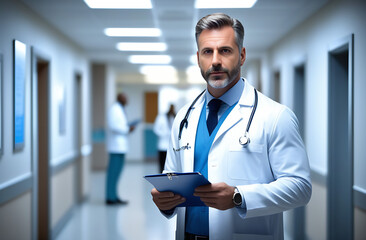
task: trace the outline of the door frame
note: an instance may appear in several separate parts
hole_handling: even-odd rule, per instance
[[[306,115],[306,96],[307,92],[306,87],[306,57],[302,57],[296,61],[293,65],[293,109],[298,118],[300,135],[305,145]],[[305,227],[306,221],[305,206],[304,206],[293,209],[293,223],[294,221],[293,230],[293,239],[301,240],[306,239]],[[303,73],[302,80],[301,78],[302,83],[301,84],[303,88],[303,94],[302,92],[303,99],[301,100],[303,104],[302,107],[302,114],[301,119],[299,119],[298,110],[299,112],[298,95],[298,88],[299,84],[298,80],[297,75],[299,69],[302,69]]]
[[[327,186],[327,239],[340,239],[343,237],[337,234],[337,230],[342,229],[343,233],[346,227],[350,238],[353,239],[354,218],[353,187],[354,176],[353,172],[354,144],[354,120],[353,122],[354,114],[354,94],[353,96],[354,88],[354,34],[351,34],[341,39],[340,39],[329,46],[328,51],[328,163]],[[334,55],[348,51],[348,74],[347,78],[348,90],[347,120],[348,124],[347,129],[347,136],[338,136],[340,141],[345,141],[348,147],[347,160],[348,164],[342,171],[343,180],[345,179],[349,181],[343,184],[348,184],[350,194],[346,194],[346,196],[342,196],[342,198],[348,198],[347,202],[351,204],[350,208],[348,214],[345,214],[339,211],[341,205],[344,210],[344,205],[334,201],[335,199],[334,194],[340,192],[336,174],[340,169],[332,159],[332,145],[330,142],[334,137],[333,135],[335,127],[330,118],[332,113],[332,99],[334,98],[333,93],[332,77],[331,60]],[[333,220],[337,219],[344,219],[343,224],[339,224]],[[345,227],[345,221],[350,225]]]
[[[83,172],[84,167],[83,160],[82,149],[81,151],[82,145],[82,130],[83,132],[82,125],[82,115],[83,117],[82,110],[83,112],[82,103],[83,94],[82,91],[82,84],[83,78],[82,71],[75,70],[73,78],[74,92],[74,115],[73,119],[75,130],[74,135],[76,152],[75,163],[75,189],[74,187],[75,193],[75,202],[80,204],[83,200],[83,188],[84,184],[83,181],[84,177]]]
[[[298,105],[298,94],[297,96],[298,90],[298,81],[297,74],[299,69],[303,69],[303,77],[302,81],[303,91],[302,95],[303,95],[302,115],[300,120],[298,121],[303,125],[299,127],[301,137],[305,143],[305,133],[306,127],[305,129],[306,117],[306,96],[307,92],[306,87],[306,64],[305,60],[303,61],[298,63],[293,66],[294,81],[293,88],[293,98],[294,110],[295,114],[297,114],[299,110]],[[299,118],[299,116],[296,117]]]
[[[48,82],[47,91],[47,97],[48,101],[47,107],[48,117],[48,121],[50,124],[51,114],[50,99],[51,86],[50,75],[51,63],[50,58],[34,47],[31,47],[31,139],[31,151],[33,179],[32,208],[32,239],[39,239],[39,234],[38,230],[39,220],[38,212],[39,208],[38,203],[39,190],[38,186],[39,180],[39,154],[38,150],[39,144],[38,132],[39,134],[38,121],[38,117],[39,113],[38,108],[38,72],[37,67],[39,62],[44,62],[48,64],[48,69],[47,78]],[[51,189],[50,185],[51,181],[50,173],[51,171],[49,161],[48,162],[48,174],[47,178],[48,186],[47,193],[48,191],[47,204],[48,220],[47,222],[48,238],[51,239],[51,232],[52,228],[51,223],[51,208],[50,204],[51,194]],[[50,154],[51,146],[50,141],[47,141],[48,156],[47,157],[48,161],[50,158]],[[47,139],[50,140],[51,138],[51,132],[49,129]]]
[[[282,86],[281,75],[282,74],[281,69],[280,67],[276,68],[272,71],[272,99],[277,102],[280,103],[281,103],[281,96],[282,98],[281,90]]]

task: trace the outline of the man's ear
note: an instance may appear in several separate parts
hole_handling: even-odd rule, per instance
[[[240,58],[241,67],[243,65],[246,59],[246,49],[243,47],[240,53],[240,56],[241,60]]]
[[[200,67],[199,58],[199,54],[198,50],[196,54],[197,56],[197,62],[199,67]]]

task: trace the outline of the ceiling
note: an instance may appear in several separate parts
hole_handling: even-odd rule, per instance
[[[214,12],[223,12],[241,21],[245,29],[244,47],[246,47],[248,59],[255,58],[279,40],[287,33],[322,7],[329,0],[258,0],[254,7],[249,9],[194,9],[194,0],[152,0],[153,9],[138,9],[134,10],[128,9],[91,9],[81,0],[21,0],[43,18],[84,50],[92,61],[106,63],[116,67],[121,71],[128,73],[136,72],[141,65],[132,64],[128,63],[128,56],[134,54],[144,55],[149,54],[166,54],[172,57],[172,65],[180,71],[184,71],[191,64],[190,57],[196,53],[196,48],[194,36],[194,28],[196,23],[201,17]],[[103,32],[108,27],[141,28],[160,28],[162,32],[161,37],[107,37]],[[169,46],[165,52],[121,52],[116,49],[117,42],[132,42],[130,41],[145,42],[156,42],[163,41]]]

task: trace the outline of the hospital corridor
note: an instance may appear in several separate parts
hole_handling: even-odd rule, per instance
[[[39,0],[0,0],[0,240],[161,240],[200,239],[223,240],[239,239],[314,240],[366,240],[366,93],[366,0],[360,0]],[[189,196],[165,194],[173,186]]]

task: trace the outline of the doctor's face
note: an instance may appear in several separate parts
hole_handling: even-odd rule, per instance
[[[234,30],[229,26],[218,29],[208,30],[203,30],[198,39],[198,50],[197,54],[198,60],[198,64],[201,70],[201,74],[208,84],[208,91],[215,97],[219,97],[236,84],[240,77],[240,69],[245,60],[245,47],[240,52],[236,43]]]

